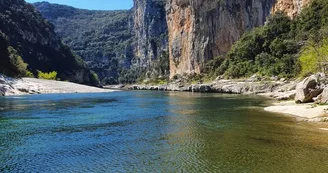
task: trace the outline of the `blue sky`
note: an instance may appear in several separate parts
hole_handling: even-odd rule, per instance
[[[63,4],[71,6],[78,8],[94,10],[111,10],[128,9],[132,8],[133,4],[133,0],[26,0],[24,1],[32,3],[34,2],[47,1],[51,3]]]

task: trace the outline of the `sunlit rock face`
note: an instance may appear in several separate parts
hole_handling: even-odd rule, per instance
[[[206,62],[215,57],[226,53],[230,50],[233,43],[241,37],[244,32],[253,28],[264,24],[267,16],[279,10],[284,12],[291,17],[295,17],[310,0],[200,0],[167,0],[166,10],[169,38],[170,73],[171,79],[175,74],[194,73],[200,73]]]
[[[278,11],[281,11],[287,14],[289,17],[294,18],[301,12],[301,10],[309,4],[311,0],[277,0],[275,4],[272,9],[272,13],[274,13]]]

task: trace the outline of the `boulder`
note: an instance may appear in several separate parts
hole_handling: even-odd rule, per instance
[[[328,88],[324,88],[322,93],[315,99],[315,102],[319,104],[327,104],[328,102]]]
[[[314,75],[316,76],[316,77],[319,82],[325,81],[327,79],[325,73],[318,73]]]
[[[261,77],[259,75],[255,74],[253,75],[247,80],[245,81],[250,82],[254,82],[261,81]]]
[[[278,81],[279,77],[278,79],[278,76],[273,76],[269,79],[272,81]]]
[[[314,75],[311,76],[306,78],[301,82],[297,84],[296,89],[295,102],[298,103],[307,103],[315,101],[313,99],[313,98],[318,96],[322,93],[323,89],[319,87],[318,82],[318,78]]]

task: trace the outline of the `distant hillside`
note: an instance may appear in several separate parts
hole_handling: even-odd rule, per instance
[[[55,4],[51,4],[47,2],[41,2],[32,4],[42,13],[42,15],[46,18],[55,26],[55,30],[62,39],[65,44],[69,45],[74,52],[85,60],[92,70],[94,70],[103,81],[105,83],[116,83],[118,79],[120,70],[126,67],[130,66],[131,59],[133,56],[133,49],[131,46],[133,40],[131,15],[131,11],[126,10],[120,11],[95,11],[78,9],[68,6]]]
[[[17,72],[17,69],[13,69],[8,65],[2,65],[3,62],[12,64],[14,68],[20,63],[22,68],[28,64],[27,69],[35,73],[39,70],[45,72],[54,71],[58,71],[58,77],[62,80],[68,80],[74,82],[97,85],[96,76],[93,75],[90,70],[87,69],[83,61],[75,56],[68,47],[62,44],[61,41],[54,31],[53,26],[49,23],[36,11],[32,5],[28,4],[23,0],[6,0],[4,1],[0,1],[0,39],[1,59],[0,72],[15,76],[16,75],[23,76],[22,72],[25,70]]]

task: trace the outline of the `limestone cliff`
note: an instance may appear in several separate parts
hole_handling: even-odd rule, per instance
[[[160,57],[163,51],[167,51],[168,47],[168,36],[166,19],[165,0],[134,0],[134,6],[131,10],[108,11],[86,10],[63,5],[53,4],[45,2],[34,3],[34,5],[42,14],[46,18],[55,26],[55,30],[61,37],[65,44],[71,47],[74,52],[85,60],[90,68],[97,73],[102,83],[107,84],[124,83],[133,82],[147,71],[157,71],[153,66],[155,60]]]
[[[134,52],[135,56],[135,60],[134,64],[138,65],[140,67],[150,67],[153,60],[157,58],[161,55],[162,51],[167,51],[168,43],[167,34],[168,36],[166,19],[165,4],[166,4],[165,0],[135,0],[133,9],[134,19],[135,46]]]
[[[264,24],[267,16],[278,10],[286,12],[289,16],[293,17],[298,14],[302,7],[310,1],[308,0],[204,0],[200,1],[192,0],[168,0],[166,5],[169,39],[170,73],[171,78],[176,74],[191,73],[200,73],[205,63],[214,57],[227,53],[235,41],[239,39],[244,32],[253,28]]]

